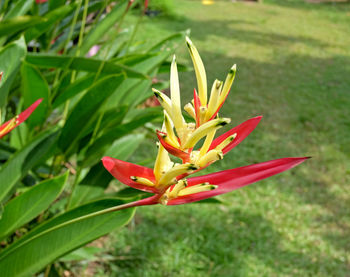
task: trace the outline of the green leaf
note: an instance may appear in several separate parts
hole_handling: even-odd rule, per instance
[[[173,53],[174,49],[179,43],[184,41],[185,33],[179,33],[166,38],[159,42],[145,53],[149,54],[144,56],[144,59],[138,60],[136,64],[132,63],[132,68],[136,69],[140,72],[151,76],[157,72],[159,66],[168,58],[171,53]],[[121,86],[120,90],[112,95],[110,100],[108,103],[107,108],[110,109],[114,108],[126,99],[142,99],[142,95],[137,98],[138,94],[133,89],[139,85],[141,81],[136,79],[126,79]]]
[[[159,74],[164,73],[168,74],[170,71],[171,62],[169,61],[164,61],[161,65],[158,72]],[[193,68],[191,67],[177,62],[177,66],[178,72],[188,72],[193,71]]]
[[[29,42],[34,39],[38,37],[42,34],[46,32],[56,23],[60,21],[65,18],[68,14],[72,12],[76,5],[74,4],[70,4],[72,5],[64,5],[45,14],[43,18],[46,20],[45,22],[38,24],[25,32],[25,38],[27,42]]]
[[[26,16],[17,16],[17,17],[1,21],[0,24],[0,37],[13,35],[17,32],[22,31],[38,24],[46,21],[46,19],[41,17],[35,16],[30,16],[24,15]]]
[[[49,96],[50,94],[48,85],[46,81],[38,69],[31,65],[23,61],[21,68],[22,83],[22,93],[24,100],[24,107],[29,107],[33,103],[40,98],[43,98],[43,101],[31,115],[26,122],[30,128],[32,128],[41,124],[45,121],[48,113],[49,105]]]
[[[114,212],[102,213],[95,213],[122,204],[121,200],[111,199],[107,199],[88,204],[67,212],[41,225],[14,243],[0,254],[0,265],[2,277],[24,276],[33,275],[44,267],[58,258],[87,243],[93,240],[127,224],[133,216],[135,208],[131,208]]]
[[[85,167],[89,166],[94,163],[102,157],[107,149],[116,139],[120,138],[125,135],[130,133],[133,130],[139,127],[144,125],[146,123],[158,118],[162,115],[159,109],[145,109],[140,111],[139,115],[131,120],[130,122],[120,125],[107,131],[96,140],[87,150],[85,154],[85,158],[83,162],[82,161],[82,166]]]
[[[59,147],[61,148],[63,152],[69,152],[68,150],[72,149],[74,145],[84,132],[85,129],[89,127],[89,123],[93,121],[98,114],[99,109],[112,93],[116,90],[124,78],[121,76],[110,76],[101,80],[89,89],[77,104],[72,111],[69,116],[64,126],[58,142]]]
[[[49,3],[49,10],[53,10],[65,4],[66,2],[66,0],[50,0],[48,1]]]
[[[118,140],[114,142],[112,146],[105,152],[103,156],[110,156],[115,157],[122,160],[126,160],[134,153],[141,143],[145,138],[145,134],[131,134],[126,136],[125,136]]]
[[[24,15],[30,9],[34,2],[34,0],[21,0],[19,1],[13,5],[12,9],[4,16],[4,19],[9,19],[15,17]]]
[[[124,1],[124,3],[118,2],[114,7],[111,12],[106,15],[99,23],[94,26],[84,39],[82,45],[80,49],[80,53],[81,55],[85,55],[89,51],[91,47],[99,42],[99,41],[106,33],[108,31],[114,26],[117,21],[122,19],[123,14],[126,12],[126,8],[129,3],[129,1]]]
[[[37,54],[31,53],[26,56],[26,61],[31,64],[35,65],[39,67],[50,68],[59,68],[67,70],[75,70],[79,71],[92,72],[96,73],[101,69],[101,74],[125,74],[131,78],[140,78],[145,79],[146,75],[128,67],[117,63],[107,62],[103,60],[97,59],[64,55],[57,56],[52,54]]]
[[[7,160],[16,150],[16,149],[10,146],[9,143],[3,140],[0,140],[0,160]]]
[[[91,86],[94,82],[94,78],[93,74],[88,74],[88,75],[81,78],[69,85],[61,92],[59,94],[52,104],[53,108],[54,109],[64,103],[69,99],[77,95],[85,90]]]
[[[64,174],[64,175],[51,179],[42,182],[28,190],[22,194],[13,199],[5,205],[4,210],[2,217],[0,221],[0,241],[5,237],[24,224],[28,222],[37,216],[42,212],[47,209],[54,200],[59,196],[63,189],[67,179],[68,174]]]
[[[92,143],[91,139],[96,127],[97,121],[101,122],[100,123],[100,127],[98,131],[97,132],[97,137],[106,130],[113,128],[120,125],[121,123],[128,111],[128,107],[126,106],[118,106],[117,108],[112,110],[106,111],[102,108],[103,110],[95,121],[90,124],[88,128],[85,128],[83,133],[82,134],[82,139],[79,140],[79,150],[85,148]],[[100,117],[103,113],[102,119],[102,121]],[[83,154],[83,152],[80,153]],[[84,155],[79,155],[82,156]]]
[[[0,172],[0,203],[13,188],[20,179],[44,157],[47,157],[50,153],[55,142],[58,134],[58,132],[53,129],[42,133],[36,137],[16,153],[1,167]]]
[[[100,160],[103,156],[108,155],[119,159],[126,160],[134,153],[141,143],[146,137],[142,134],[132,134],[115,141],[111,147],[102,155],[95,159],[90,162],[97,164],[91,168],[89,172],[81,182],[72,193],[73,193],[69,208],[72,208],[97,198],[102,195],[105,190],[112,179],[112,177],[108,171],[102,166],[102,162]]]
[[[7,46],[0,50],[0,72],[3,72],[3,77],[0,83],[0,108],[4,106],[6,102],[8,92],[13,81],[15,77],[21,63],[26,54],[26,46],[24,38],[22,38],[7,45]]]

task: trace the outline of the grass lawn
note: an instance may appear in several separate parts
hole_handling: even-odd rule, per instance
[[[113,276],[349,276],[350,268],[350,49],[350,6],[345,4],[306,4],[302,1],[266,0],[261,4],[224,1],[216,1],[212,6],[203,6],[199,0],[195,1],[176,0],[176,17],[171,19],[164,17],[145,18],[140,29],[141,38],[156,39],[180,30],[191,29],[191,38],[199,50],[207,70],[209,87],[215,78],[224,79],[227,71],[233,63],[237,63],[238,71],[235,83],[221,114],[232,119],[231,127],[256,115],[265,116],[259,126],[249,137],[222,160],[211,167],[210,171],[222,170],[282,157],[295,156],[313,156],[310,160],[290,171],[222,196],[223,204],[193,204],[170,207],[157,206],[139,208],[133,221],[128,227],[113,233],[109,248],[116,259],[106,264]],[[183,72],[180,77],[183,100],[191,97],[195,83],[194,72]],[[179,61],[191,65],[185,42],[176,53]]]

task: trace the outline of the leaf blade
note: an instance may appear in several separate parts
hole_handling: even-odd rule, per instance
[[[33,187],[19,196],[13,199],[5,205],[3,214],[0,220],[0,240],[5,237],[24,224],[28,222],[34,218],[49,207],[49,206],[58,196],[62,191],[68,177],[68,173],[63,175],[52,179],[46,180]]]

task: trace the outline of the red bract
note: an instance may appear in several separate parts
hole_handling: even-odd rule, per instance
[[[232,135],[237,134],[234,140],[222,150],[224,155],[240,143],[255,129],[262,118],[262,116],[257,116],[246,121],[226,132],[222,135],[215,139],[214,139],[209,148],[209,150],[213,149],[221,143],[227,138]]]
[[[46,2],[49,0],[36,0],[36,4],[41,4]]]
[[[225,147],[222,150],[223,154],[225,154],[231,150],[239,144],[255,129],[262,118],[262,116],[257,116],[246,121],[226,132],[217,138],[213,140],[209,148],[210,151],[215,148],[227,138],[232,135],[236,134],[235,139]],[[162,135],[167,135],[163,132],[157,131],[157,135],[160,142],[167,151],[171,154],[182,159],[186,163],[189,159],[190,154],[172,146],[163,139]]]
[[[117,179],[124,184],[129,186],[143,191],[156,193],[159,191],[154,187],[146,186],[132,181],[131,176],[136,176],[145,178],[154,182],[155,180],[154,174],[152,169],[138,165],[130,163],[120,160],[109,157],[104,157],[102,160],[104,167]]]
[[[24,111],[14,118],[8,121],[2,125],[0,127],[0,138],[1,138],[11,131],[27,119],[34,111],[37,107],[42,101],[44,99],[39,99],[36,101],[29,107]]]
[[[168,143],[163,139],[163,135],[166,135],[166,133],[162,132],[157,130],[157,136],[160,142],[167,151],[171,154],[182,159],[183,162],[187,162],[190,158],[190,154],[179,149],[173,146]]]
[[[229,192],[250,184],[272,176],[292,168],[300,164],[310,157],[302,157],[300,158],[283,158],[246,166],[214,173],[197,177],[188,178],[188,187],[207,182],[213,185],[217,185],[219,188],[212,190],[178,197],[168,202],[167,205],[176,205],[194,202],[212,197]]]
[[[300,158],[283,158],[237,168],[218,172],[202,176],[189,178],[187,179],[188,185],[186,188],[200,184],[207,183],[211,185],[217,186],[217,188],[212,190],[181,196],[166,201],[166,205],[176,205],[189,203],[198,201],[226,193],[277,174],[292,168],[300,164],[310,157],[302,157]],[[156,189],[154,191],[150,191],[150,187],[144,186],[131,181],[131,177],[136,175],[145,178],[154,180],[154,176],[152,170],[149,168],[125,162],[105,156],[102,160],[105,167],[111,174],[121,182],[132,187],[146,191],[155,193],[155,195],[137,202],[137,206],[157,204],[165,193],[163,192],[157,192]],[[171,185],[170,190],[176,185]]]
[[[215,79],[212,87],[209,101],[208,102],[206,74],[203,63],[197,50],[187,37],[186,39],[194,66],[197,79],[198,91],[194,90],[193,101],[184,106],[184,110],[195,120],[196,124],[192,122],[187,123],[182,114],[177,66],[175,56],[172,60],[170,74],[170,98],[164,93],[153,88],[155,95],[164,109],[164,120],[161,131],[157,131],[157,136],[160,142],[153,170],[148,168],[128,163],[108,157],[102,159],[105,168],[117,179],[128,186],[146,191],[155,193],[152,197],[131,203],[126,207],[148,205],[159,203],[165,205],[176,205],[194,202],[218,195],[223,194],[277,174],[289,169],[305,161],[308,157],[296,158],[285,158],[223,171],[203,176],[185,179],[188,176],[205,168],[216,161],[223,159],[224,155],[240,143],[256,128],[262,117],[260,116],[249,119],[215,139],[215,135],[218,129],[230,123],[231,119],[218,117],[218,112],[228,95],[236,74],[236,65],[232,66],[224,82]],[[172,161],[169,153],[181,159],[182,163]],[[201,147],[195,146],[201,141],[203,142]]]

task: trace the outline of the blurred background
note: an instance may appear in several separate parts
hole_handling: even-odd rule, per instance
[[[180,86],[183,106],[190,100],[197,84],[185,40],[186,32],[197,48],[205,65],[209,88],[215,79],[224,80],[231,66],[237,63],[237,75],[231,91],[221,111],[222,116],[231,118],[232,122],[221,133],[250,118],[260,115],[264,117],[256,129],[234,150],[200,174],[223,170],[284,157],[313,156],[310,160],[292,170],[206,202],[166,207],[159,205],[139,208],[129,224],[65,256],[60,251],[52,259],[62,257],[37,276],[201,277],[209,276],[350,276],[350,1],[332,0],[267,0],[253,1],[209,0],[162,0],[136,1],[130,6],[129,1],[95,0],[5,0],[0,2],[2,20],[0,24],[0,70],[5,72],[0,87],[1,122],[10,118],[39,98],[45,98],[35,114],[0,143],[0,164],[13,164],[17,175],[3,166],[0,170],[0,188],[5,177],[11,188],[3,203],[47,179],[70,170],[69,183],[58,200],[45,211],[27,221],[23,228],[9,232],[0,244],[2,250],[45,220],[75,208],[83,210],[86,203],[112,197],[123,200],[125,186],[115,181],[101,165],[100,159],[105,155],[152,167],[156,156],[156,138],[154,130],[161,126],[162,112],[152,94],[152,86],[168,93],[171,55],[176,54],[179,67]],[[12,162],[12,153],[27,151],[19,165]],[[67,250],[71,250],[95,238],[89,236]],[[110,231],[101,225],[97,237]],[[32,272],[43,270],[41,265]],[[41,244],[47,250],[50,244]]]
[[[344,1],[278,0],[248,1],[150,0],[147,15],[139,26],[138,39],[149,42],[177,31],[189,29],[191,38],[199,51],[207,71],[209,85],[216,78],[223,80],[232,64],[236,63],[238,69],[235,82],[221,114],[232,119],[232,126],[258,115],[263,115],[263,120],[250,136],[221,161],[211,166],[209,171],[216,171],[287,156],[313,156],[310,160],[295,169],[221,197],[222,204],[194,204],[172,207],[144,207],[138,209],[135,217],[129,226],[100,241],[113,257],[109,262],[101,260],[86,266],[85,274],[92,272],[97,276],[105,276],[107,270],[111,276],[348,276],[350,268],[350,103],[350,5]],[[182,101],[189,100],[196,84],[194,71],[180,72]],[[150,149],[156,150],[153,137],[130,158],[134,162],[147,163]],[[191,68],[190,56],[184,43],[175,50],[178,61]],[[157,77],[163,80],[170,79],[167,73]],[[130,24],[135,19],[129,16]]]

